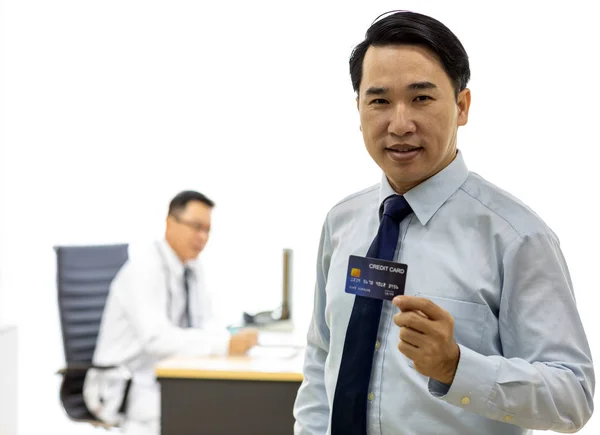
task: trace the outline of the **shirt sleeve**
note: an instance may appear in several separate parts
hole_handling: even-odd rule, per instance
[[[591,353],[577,308],[568,269],[556,239],[552,234],[524,234],[509,246],[503,257],[503,286],[498,320],[503,356],[486,356],[460,345],[460,359],[453,383],[448,389],[430,379],[429,388],[431,393],[452,404],[491,419],[513,424],[530,429],[575,432],[585,425],[592,413],[595,382]]]
[[[294,435],[322,435],[327,433],[330,411],[325,387],[324,368],[329,349],[330,332],[325,320],[326,295],[325,291],[331,254],[331,247],[328,228],[326,220],[322,231],[317,260],[317,278],[315,288],[313,313],[307,336],[307,344],[303,372],[304,379],[299,389],[293,411],[295,419]]]
[[[229,342],[230,334],[227,329],[227,323],[216,312],[213,303],[213,295],[209,290],[205,278],[204,268],[198,259],[195,269],[196,294],[192,299],[194,306],[192,310],[193,320],[193,327],[215,335],[216,339],[216,347],[212,353],[222,355],[227,353]]]
[[[229,333],[225,330],[181,328],[173,324],[168,317],[167,308],[168,304],[165,283],[166,278],[161,266],[150,259],[132,262],[118,295],[120,302],[136,334],[140,339],[144,352],[160,359],[175,355],[194,355],[201,356],[226,354],[229,341]]]

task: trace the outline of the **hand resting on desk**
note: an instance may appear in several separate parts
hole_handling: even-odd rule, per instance
[[[258,330],[253,328],[246,328],[240,330],[231,336],[229,344],[229,355],[233,356],[237,356],[246,354],[248,350],[257,345],[258,341]]]

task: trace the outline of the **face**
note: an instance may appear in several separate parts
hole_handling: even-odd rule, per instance
[[[185,262],[195,259],[202,251],[208,241],[211,223],[211,218],[212,208],[205,204],[199,201],[190,201],[182,212],[167,216],[166,229],[166,240],[181,260]]]
[[[457,128],[467,123],[470,103],[470,91],[466,88],[456,98],[451,81],[434,53],[423,47],[407,45],[395,45],[379,47],[372,46],[368,48],[363,63],[363,74],[357,102],[364,141],[369,154],[385,173],[391,185],[397,193],[402,194],[443,169],[453,160],[456,154]]]

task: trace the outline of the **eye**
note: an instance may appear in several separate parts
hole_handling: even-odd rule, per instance
[[[414,100],[414,101],[419,102],[424,102],[433,99],[429,96],[425,95],[418,95]]]
[[[370,104],[374,104],[377,105],[382,104],[386,104],[390,103],[388,101],[384,99],[379,98],[371,101]]]

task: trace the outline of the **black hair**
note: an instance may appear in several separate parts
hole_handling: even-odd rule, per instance
[[[363,61],[369,46],[408,45],[420,45],[430,50],[437,55],[443,68],[448,75],[453,85],[456,96],[465,89],[470,78],[470,72],[468,56],[461,42],[446,26],[434,18],[414,12],[404,11],[393,11],[382,15],[391,14],[380,19],[376,19],[366,32],[365,39],[353,49],[349,62],[351,79],[354,91],[358,94],[363,72]]]
[[[169,205],[168,215],[175,215],[184,210],[189,202],[194,201],[199,201],[203,203],[212,208],[215,205],[213,201],[208,198],[204,195],[195,191],[187,190],[179,193],[172,199]]]

